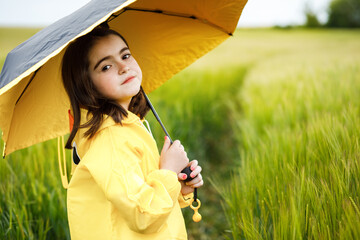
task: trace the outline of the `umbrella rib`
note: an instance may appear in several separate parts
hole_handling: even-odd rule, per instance
[[[17,104],[25,92],[32,81],[36,75],[38,71],[40,68],[36,70],[32,76],[30,80],[27,84],[26,86],[17,100],[15,104],[16,106]]]
[[[197,17],[198,16],[193,15],[180,13],[174,12],[166,11],[155,9],[147,9],[133,8],[127,7],[123,9],[122,9],[120,13],[116,14],[112,14],[108,20],[106,21],[109,22],[110,22],[123,13],[127,11],[133,11],[148,12],[161,14],[178,17],[188,18],[196,20],[198,20],[203,23],[211,26],[218,29],[223,32],[231,36],[233,35],[232,33],[227,31],[223,28],[205,19]]]

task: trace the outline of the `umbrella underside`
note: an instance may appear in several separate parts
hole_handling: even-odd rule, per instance
[[[130,5],[131,8],[118,10],[108,14],[101,21],[109,20],[107,25],[124,36],[133,55],[139,64],[143,72],[143,87],[146,93],[154,90],[178,72],[224,41],[234,31],[237,21],[231,30],[228,26],[216,25],[211,18],[216,18],[218,13],[212,13],[210,17],[205,17],[203,11],[198,11],[196,6],[190,11],[185,11],[181,14],[176,12],[170,1],[164,4],[162,3],[167,1],[138,1]],[[0,90],[0,116],[10,116],[0,119],[0,127],[3,131],[3,139],[6,143],[6,153],[8,154],[17,149],[24,148],[37,143],[63,135],[69,132],[67,111],[71,107],[68,98],[62,85],[61,76],[61,62],[67,43],[59,52],[49,59],[35,72],[29,74],[6,91]],[[160,12],[159,8],[151,8],[148,4],[154,5],[154,3],[166,5],[164,10]],[[84,31],[81,35],[86,34],[99,24],[98,20],[96,23]],[[183,3],[178,9],[185,8],[188,1],[178,1]],[[242,11],[243,5],[240,9],[236,9],[235,14]],[[247,1],[240,1],[244,5]],[[167,4],[171,7],[166,8]]]

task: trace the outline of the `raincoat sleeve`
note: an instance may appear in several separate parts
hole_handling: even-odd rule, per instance
[[[194,193],[189,193],[191,194],[184,195],[180,194],[178,200],[181,208],[184,208],[189,206],[190,205],[194,195],[192,194]]]
[[[98,133],[91,147],[84,157],[86,157],[84,164],[104,193],[107,200],[111,202],[119,215],[126,221],[128,225],[133,231],[143,233],[154,233],[159,231],[174,207],[180,193],[181,187],[176,174],[169,170],[156,170],[145,176],[144,176],[139,163],[141,160],[141,152],[128,141],[121,141],[116,132],[112,129],[106,129]]]

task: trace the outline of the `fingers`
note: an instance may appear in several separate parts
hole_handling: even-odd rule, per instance
[[[181,142],[179,140],[175,140],[172,145],[172,146],[176,146],[177,147],[181,146]]]
[[[204,185],[202,184],[204,183],[202,177],[203,176],[199,173],[196,178],[195,178],[192,180],[188,182],[186,182],[186,185],[193,188],[198,188]]]
[[[166,135],[165,138],[165,139],[163,147],[161,153],[162,154],[168,150],[170,146],[171,145],[170,140]]]
[[[187,174],[183,173],[179,173],[178,176],[178,180],[181,181],[186,180],[187,176]]]
[[[190,174],[190,178],[194,178],[188,182],[182,182],[188,187],[193,188],[197,188],[202,187],[204,183],[203,180],[201,173],[202,169],[202,167],[198,165],[198,161],[196,160],[192,160],[192,161],[188,163],[188,165],[192,171]],[[187,175],[183,173],[179,173],[178,176],[179,181],[183,181],[186,180],[187,176]]]
[[[196,166],[194,170],[191,172],[190,177],[195,178],[188,182],[186,182],[186,184],[187,186],[195,188],[201,187],[203,185],[203,181],[201,173],[202,169],[202,167],[197,165],[198,163],[197,159],[190,162],[191,169],[194,166]]]
[[[182,151],[185,151],[184,147],[179,140],[175,140],[172,145],[173,147],[178,148]]]
[[[184,147],[179,140],[175,140],[171,146],[172,148],[176,148],[181,152],[183,153],[181,154],[185,154],[184,155],[187,159],[187,154],[184,148]],[[189,161],[189,159],[186,160]]]
[[[198,161],[197,160],[193,160],[188,164],[190,165],[190,169],[193,171],[198,165]],[[198,174],[193,175],[195,176]]]
[[[194,184],[197,183],[202,180],[202,176],[200,174],[201,170],[202,172],[202,168],[201,166],[197,166],[194,170],[194,171],[191,172],[190,175],[191,178],[195,178],[193,180],[189,181],[190,184]],[[183,173],[179,173],[178,176],[179,181],[182,181],[187,179],[187,174]]]
[[[190,173],[190,177],[193,178],[197,176],[202,170],[203,169],[199,166],[198,165],[198,161],[196,160],[191,160],[193,161],[189,162],[188,167],[189,165],[192,172]]]
[[[195,188],[199,188],[203,186],[203,181],[202,179],[199,183],[192,185],[189,187]]]
[[[201,166],[197,166],[194,170],[194,171],[191,172],[190,177],[193,178],[197,176],[202,170]]]
[[[160,155],[160,169],[165,169],[170,170],[178,174],[189,164],[189,160],[183,146],[182,145],[179,140],[175,140],[172,144],[169,137],[165,137],[165,141]]]

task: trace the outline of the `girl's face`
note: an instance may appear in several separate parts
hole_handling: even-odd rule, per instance
[[[98,91],[105,97],[115,100],[123,107],[127,110],[131,99],[131,98],[139,92],[142,79],[142,73],[140,68],[136,61],[131,54],[128,47],[122,39],[118,36],[112,34],[99,39],[91,49],[89,53],[89,63],[90,61],[89,69],[90,77]]]

